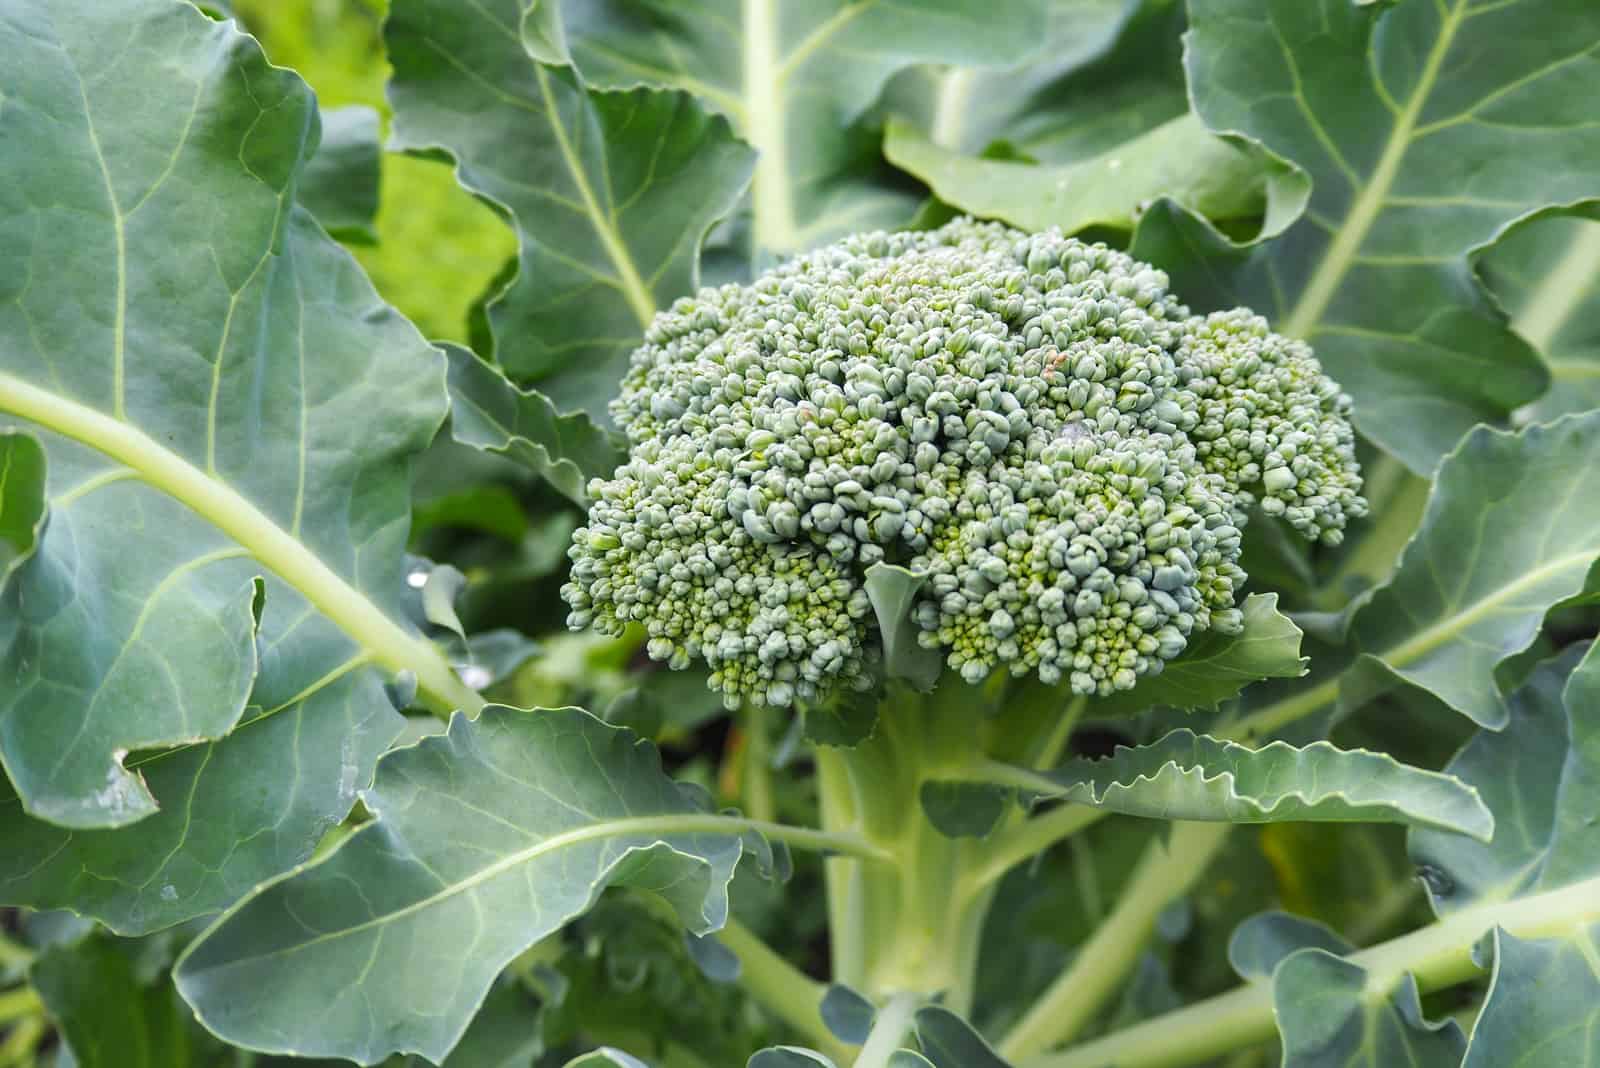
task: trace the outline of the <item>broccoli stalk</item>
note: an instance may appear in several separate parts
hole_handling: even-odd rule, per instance
[[[1068,704],[1129,689],[1179,655],[1201,631],[1238,631],[1241,531],[1255,509],[1324,544],[1337,544],[1348,521],[1365,513],[1347,398],[1306,348],[1243,308],[1200,317],[1169,294],[1164,273],[1105,246],[963,219],[931,232],[860,235],[794,259],[746,286],[708,288],[656,317],[611,409],[629,444],[628,460],[609,478],[590,483],[591,510],[571,546],[570,625],[615,633],[641,625],[650,655],[679,669],[703,660],[726,704],[799,708],[877,690],[878,728],[869,741],[819,757],[826,819],[862,830],[902,859],[894,873],[855,873],[834,920],[859,926],[843,976],[881,993],[909,985],[959,992],[970,987],[971,955],[989,892],[934,873],[983,869],[983,842],[942,837],[922,816],[916,793],[933,772],[1001,750],[1034,762],[1054,758]],[[929,694],[905,684],[884,657],[889,632],[905,626],[944,669]],[[900,567],[917,579],[905,619],[881,620],[869,592],[876,564]]]

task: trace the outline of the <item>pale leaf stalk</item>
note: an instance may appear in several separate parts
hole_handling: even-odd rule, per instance
[[[820,1005],[826,990],[824,985],[801,972],[737,920],[731,918],[717,934],[718,938],[740,961],[739,983],[755,1002],[791,1027],[815,1048],[840,1064],[848,1059],[851,1048],[838,1040],[827,1028],[821,1016]]]
[[[1146,851],[1110,915],[1078,952],[1071,966],[1048,987],[998,1045],[1000,1055],[1014,1063],[1069,1041],[1101,1010],[1135,966],[1164,908],[1190,890],[1227,839],[1232,824],[1182,822],[1173,824],[1169,843],[1154,842]]]
[[[1387,998],[1406,973],[1413,976],[1424,995],[1481,976],[1483,971],[1473,957],[1474,948],[1484,934],[1497,927],[1520,939],[1564,937],[1580,926],[1600,922],[1600,880],[1599,876],[1561,889],[1506,902],[1480,905],[1463,910],[1419,930],[1350,955],[1347,960],[1369,972],[1365,988],[1368,999]],[[1276,1034],[1272,985],[1261,980],[1064,1051],[1025,1060],[1019,1068],[1102,1068],[1110,1063],[1122,1068],[1177,1068],[1202,1063],[1240,1048],[1270,1040]]]
[[[853,1064],[853,1068],[886,1068],[892,1055],[901,1045],[911,1026],[913,1017],[919,1001],[918,995],[911,993],[902,993],[894,996],[879,1010],[871,1031]]]

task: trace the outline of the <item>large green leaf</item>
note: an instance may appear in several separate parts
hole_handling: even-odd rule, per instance
[[[771,0],[566,0],[562,6],[572,56],[586,79],[607,86],[650,84],[684,89],[731,120],[736,130],[759,151],[747,219],[749,256],[759,270],[776,257],[808,249],[850,232],[903,226],[915,212],[917,196],[889,178],[877,164],[877,134],[860,122],[894,73],[919,62],[1008,67],[1040,45],[1045,0],[1020,0],[1000,5],[979,0],[810,0],[804,4]]]
[[[447,733],[385,756],[365,803],[378,816],[322,861],[261,889],[228,913],[183,956],[177,971],[178,986],[207,1026],[230,1042],[266,1051],[337,1056],[369,1064],[392,1052],[415,1051],[440,1061],[460,1037],[499,970],[520,952],[587,908],[606,885],[623,884],[654,890],[674,905],[686,927],[701,934],[723,924],[727,911],[727,886],[741,853],[740,823],[704,812],[699,794],[664,775],[655,747],[578,709],[522,711],[491,706],[475,722],[457,715]]]
[[[1213,131],[1242,133],[1303,168],[1313,181],[1305,216],[1276,240],[1240,248],[1168,201],[1146,214],[1134,251],[1171,271],[1176,291],[1202,305],[1250,304],[1287,333],[1311,341],[1328,370],[1354,397],[1357,426],[1419,472],[1427,472],[1475,422],[1499,419],[1543,390],[1547,374],[1531,348],[1508,329],[1502,314],[1472,280],[1467,258],[1525,213],[1594,197],[1600,186],[1600,132],[1583,103],[1600,93],[1600,8],[1588,0],[1408,0],[1392,5],[1333,0],[1192,0],[1186,64],[1196,110]]]
[[[1476,906],[1501,906],[1515,912],[1522,897],[1588,886],[1590,902],[1600,900],[1600,827],[1594,816],[1600,805],[1600,655],[1593,646],[1572,648],[1539,666],[1511,701],[1509,722],[1501,732],[1480,731],[1448,766],[1451,772],[1476,785],[1497,816],[1497,832],[1489,844],[1468,843],[1418,830],[1409,844],[1436,911],[1444,918],[1470,912]],[[1600,1016],[1600,910],[1590,908],[1586,918],[1540,937],[1516,937],[1500,929],[1493,939],[1494,971],[1483,1012],[1474,1028],[1466,1064],[1473,1068],[1519,1063],[1518,1058],[1537,1050],[1541,1063],[1581,1066],[1595,1064],[1595,1035]]]
[[[314,98],[295,74],[268,66],[254,40],[173,0],[114,0],[86,19],[74,4],[54,0],[1,6],[0,139],[0,243],[9,269],[0,272],[0,419],[36,432],[49,458],[49,519],[35,552],[0,590],[0,756],[27,812],[79,828],[127,824],[155,813],[159,800],[121,761],[131,751],[222,737],[246,714],[288,709],[340,671],[416,671],[426,700],[441,707],[479,703],[402,620],[400,563],[407,526],[408,455],[428,442],[444,414],[443,360],[375,296],[357,267],[294,202],[297,177],[318,141]],[[351,759],[343,804],[368,775],[374,746],[352,735],[334,747]],[[304,823],[302,809],[284,833],[309,834],[291,852],[303,856],[334,811]],[[292,766],[273,760],[260,770],[292,779]],[[366,711],[399,724],[386,700]]]
[[[729,212],[748,181],[752,158],[721,117],[710,116],[685,93],[652,91],[592,92],[571,67],[536,59],[538,36],[521,32],[533,0],[490,0],[465,6],[449,0],[395,0],[385,29],[394,75],[389,92],[395,111],[394,147],[419,151],[443,149],[456,160],[458,180],[505,210],[517,233],[520,248],[517,278],[489,307],[498,360],[517,381],[535,381],[564,412],[580,408],[607,425],[606,403],[614,396],[628,359],[657,310],[697,287],[699,245],[713,222]]]
[[[1490,249],[1479,262],[1480,272],[1491,289],[1512,315],[1512,328],[1546,359],[1552,379],[1549,390],[1525,411],[1530,418],[1543,421],[1565,414],[1600,407],[1600,221],[1578,216],[1551,216],[1517,226]]]
[[[1209,709],[1234,696],[1251,683],[1270,678],[1296,678],[1306,674],[1305,662],[1299,651],[1303,634],[1291,619],[1277,611],[1277,594],[1252,594],[1242,603],[1243,629],[1232,636],[1208,630],[1198,635],[1177,659],[1165,664],[1160,674],[1143,678],[1133,689],[1097,699],[1088,707],[1096,714],[1137,713],[1158,705],[1187,709]]]
[[[1549,608],[1591,588],[1590,572],[1600,549],[1600,413],[1509,434],[1482,427],[1468,436],[1440,469],[1420,529],[1403,553],[1394,575],[1355,613],[1349,630],[1369,673],[1422,687],[1483,726],[1498,726],[1506,721],[1506,705],[1494,678],[1498,664],[1531,644]],[[1345,685],[1363,685],[1360,672]]]
[[[973,778],[1028,793],[1145,817],[1176,820],[1257,823],[1291,820],[1392,822],[1436,828],[1488,839],[1494,822],[1476,790],[1451,776],[1403,765],[1384,753],[1339,749],[1324,740],[1301,748],[1278,741],[1257,749],[1179,729],[1148,745],[1118,748],[1112,756],[1100,759],[1074,758],[1049,774],[999,767],[976,771]],[[926,786],[924,797],[935,819],[954,808],[950,793],[937,782]]]
[[[462,347],[444,344],[448,359],[452,433],[456,441],[516,460],[543,477],[568,498],[580,504],[587,504],[586,488],[589,478],[609,476],[623,457],[617,440],[582,413],[560,415],[551,400],[538,392],[517,390],[499,371]]]

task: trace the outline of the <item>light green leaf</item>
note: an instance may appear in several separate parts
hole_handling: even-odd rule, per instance
[[[136,971],[133,946],[120,946],[102,938],[89,938],[74,945],[57,947],[43,954],[30,969],[30,980],[38,992],[78,1068],[184,1068],[198,1061],[190,1034],[191,1016],[162,975],[158,981],[141,980]]]
[[[194,780],[156,794],[121,762],[131,751],[214,740],[247,716],[293,708],[346,671],[375,675],[413,668],[438,707],[478,705],[400,614],[410,456],[432,437],[444,414],[444,370],[438,354],[377,297],[349,256],[329,240],[294,198],[318,122],[311,91],[291,72],[269,66],[253,39],[169,0],[114,0],[89,19],[65,0],[13,6],[0,24],[0,423],[37,434],[49,457],[49,520],[34,555],[8,576],[0,593],[0,757],[28,813],[80,829],[128,824],[156,812],[158,803],[181,808]],[[347,807],[311,813],[299,806],[277,835],[239,845],[238,867],[255,867],[246,883],[305,856],[328,821],[340,818],[370,771],[371,736],[324,739],[341,771],[315,793]],[[186,867],[170,885],[181,901],[215,875]],[[400,723],[385,698],[354,717]],[[258,775],[295,775],[281,756],[264,761]],[[122,894],[143,891],[112,873]],[[61,314],[61,294],[72,294],[73,314]]]
[[[1543,356],[1552,376],[1549,391],[1518,414],[1538,422],[1600,407],[1600,221],[1578,216],[1542,217],[1513,228],[1484,254],[1477,266],[1486,283],[1512,316],[1512,328]]]
[[[1179,729],[1148,745],[1118,748],[1112,757],[1101,759],[1073,758],[1048,775],[1017,769],[994,769],[988,780],[1036,794],[1145,817],[1176,820],[1254,823],[1283,821],[1390,822],[1437,828],[1488,839],[1494,821],[1475,789],[1451,776],[1403,765],[1388,755],[1361,750],[1342,750],[1323,740],[1301,748],[1277,741],[1257,749]]]
[[[1600,1061],[1600,956],[1600,920],[1574,930],[1570,938],[1522,940],[1498,928],[1493,935],[1494,970],[1485,1005],[1473,1029],[1470,1044],[1461,1068],[1500,1068],[1507,1065],[1544,1064],[1566,1068],[1590,1068]]]
[[[1416,981],[1405,975],[1391,991],[1371,990],[1368,971],[1321,948],[1306,948],[1289,955],[1273,972],[1273,1001],[1285,1068],[1383,1068],[1403,1064],[1417,1068],[1458,1068],[1465,1046],[1464,1036],[1454,1019],[1434,1023],[1423,1018]]]
[[[1250,917],[1238,925],[1228,942],[1228,963],[1243,980],[1250,981],[1269,979],[1278,965],[1291,954],[1309,947],[1317,948],[1339,957],[1350,952],[1355,948],[1334,931],[1315,921],[1285,912],[1264,912]]]
[[[33,553],[46,520],[46,460],[43,448],[33,435],[13,430],[0,431],[0,586]]]
[[[517,277],[489,306],[498,362],[518,382],[535,382],[562,411],[581,410],[608,426],[606,403],[615,395],[628,358],[657,310],[697,288],[699,244],[714,221],[729,213],[750,177],[751,152],[735,140],[725,119],[708,115],[685,93],[647,91],[591,92],[570,67],[542,62],[534,55],[552,56],[540,26],[521,32],[531,0],[491,0],[464,6],[449,0],[395,0],[384,31],[395,73],[389,92],[395,111],[394,148],[418,151],[444,150],[455,159],[461,184],[502,208],[517,232],[520,251]]]
[[[1299,653],[1303,634],[1291,619],[1277,611],[1277,594],[1252,594],[1242,603],[1243,630],[1234,636],[1206,630],[1195,637],[1179,657],[1165,665],[1161,674],[1144,678],[1132,689],[1094,700],[1090,706],[1095,714],[1129,714],[1141,712],[1157,705],[1193,709],[1213,708],[1222,701],[1234,697],[1250,683],[1269,678],[1296,678],[1305,674],[1305,661]]]
[[[1516,219],[1544,208],[1593,198],[1600,187],[1600,128],[1580,102],[1600,95],[1600,8],[1587,0],[1456,0],[1362,4],[1344,0],[1192,0],[1186,64],[1196,111],[1212,130],[1243,134],[1303,168],[1313,183],[1305,216],[1276,240],[1241,248],[1171,203],[1158,204],[1143,220],[1133,251],[1170,271],[1175,290],[1200,306],[1247,304],[1271,318],[1278,329],[1311,342],[1330,374],[1354,396],[1357,426],[1419,473],[1426,473],[1476,422],[1499,420],[1543,391],[1547,375],[1533,350],[1507,328],[1503,315],[1471,279],[1467,259]]]
[[[367,106],[353,106],[322,111],[320,144],[306,166],[298,184],[297,199],[331,235],[349,243],[372,244],[377,240],[375,221],[379,205],[381,165],[380,120],[377,111]]]
[[[438,1062],[454,1046],[499,970],[527,947],[586,909],[606,885],[623,884],[654,890],[672,903],[687,928],[700,934],[721,926],[727,914],[727,887],[741,853],[741,823],[704,812],[696,793],[665,776],[655,747],[578,709],[522,711],[491,706],[475,722],[457,715],[447,733],[385,756],[365,803],[377,816],[323,860],[263,888],[230,911],[183,956],[176,972],[179,987],[206,1026],[230,1042],[259,1050],[344,1057],[368,1064],[392,1052],[415,1050]]]
[[[923,648],[918,641],[918,629],[911,617],[917,594],[928,579],[926,574],[913,572],[903,567],[876,562],[866,570],[864,585],[877,620],[886,672],[889,678],[903,679],[923,692],[932,689],[942,670],[942,657],[938,650]]]
[[[516,460],[548,480],[558,491],[581,505],[587,503],[586,486],[589,478],[609,476],[624,457],[617,441],[582,411],[561,416],[551,400],[536,390],[520,391],[498,371],[461,346],[443,345],[448,358],[452,434],[456,441]]]
[[[884,151],[888,160],[924,181],[940,199],[967,212],[1035,231],[1057,226],[1069,234],[1094,225],[1131,230],[1139,213],[1157,196],[1168,196],[1191,211],[1213,219],[1243,218],[1259,212],[1265,197],[1265,168],[1244,151],[1216,137],[1193,115],[1173,119],[1101,154],[1051,165],[1016,159],[995,159],[966,155],[938,146],[903,119],[888,122]]]
[[[958,1016],[946,1009],[936,1006],[928,1006],[916,1012],[916,1034],[923,1053],[935,1068],[1010,1068],[971,1026]]]
[[[918,197],[874,168],[878,136],[860,122],[894,73],[918,62],[1007,67],[1039,46],[1044,25],[1044,0],[1024,0],[998,5],[980,0],[809,0],[801,5],[773,0],[649,0],[568,0],[562,5],[571,52],[584,77],[595,84],[616,87],[645,84],[684,89],[731,120],[737,132],[759,151],[748,212],[738,228],[747,231],[748,259],[759,271],[775,258],[817,246],[851,232],[903,226],[915,212]]]
[[[1592,589],[1591,569],[1600,549],[1600,414],[1590,414],[1510,434],[1483,427],[1471,433],[1447,459],[1438,474],[1420,529],[1402,555],[1393,576],[1354,614],[1349,633],[1363,654],[1367,673],[1421,687],[1481,725],[1495,727],[1506,723],[1506,702],[1495,681],[1496,665],[1530,645],[1550,607]],[[1345,685],[1372,685],[1357,674]]]

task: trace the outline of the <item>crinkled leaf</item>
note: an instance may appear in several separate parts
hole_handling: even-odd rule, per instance
[[[919,62],[1006,67],[1038,46],[1044,24],[1044,0],[1026,0],[998,5],[980,0],[815,0],[799,5],[769,0],[646,0],[568,0],[562,5],[568,42],[579,70],[594,84],[618,87],[643,83],[686,90],[725,116],[759,154],[747,213],[737,225],[748,237],[748,257],[759,270],[777,257],[815,247],[847,233],[903,226],[915,212],[918,197],[875,165],[877,134],[860,122],[894,73]]]
[[[606,885],[624,884],[656,891],[671,902],[689,930],[702,934],[720,926],[727,915],[727,887],[742,850],[738,832],[713,833],[721,820],[705,813],[697,795],[664,775],[655,746],[576,709],[522,711],[491,706],[475,722],[458,714],[447,733],[385,756],[365,803],[377,816],[323,860],[261,889],[233,909],[183,955],[176,973],[179,988],[208,1027],[230,1042],[262,1050],[344,1057],[366,1063],[409,1049],[439,1061],[458,1040],[497,973],[517,954],[586,909]]]
[[[1496,666],[1532,642],[1548,609],[1593,587],[1590,573],[1600,548],[1600,412],[1510,433],[1479,427],[1460,444],[1439,470],[1421,528],[1405,550],[1392,577],[1355,613],[1349,631],[1369,670],[1387,683],[1398,680],[1427,690],[1480,725],[1497,727],[1507,722],[1506,702],[1496,682]],[[1373,686],[1358,675],[1345,684]]]
[[[1370,991],[1368,971],[1321,948],[1305,948],[1286,957],[1273,972],[1273,1003],[1286,1068],[1387,1068],[1401,1064],[1423,1068],[1459,1068],[1466,1043],[1459,1025],[1453,1020],[1430,1022],[1423,1017],[1416,982],[1407,975],[1391,991]]]
[[[927,576],[896,565],[877,563],[866,569],[864,585],[876,617],[883,653],[885,670],[889,677],[905,680],[924,692],[931,689],[941,673],[942,658],[938,650],[923,648],[918,641],[918,629],[911,617],[917,594],[927,581]]]
[[[460,346],[443,345],[448,358],[452,435],[456,441],[516,460],[543,477],[564,495],[581,505],[587,503],[586,486],[589,478],[609,476],[623,458],[617,441],[583,412],[561,415],[551,400],[536,390],[519,391],[499,371]]]
[[[13,430],[0,431],[0,585],[34,550],[46,519],[46,461],[43,447],[34,435]]]
[[[1161,819],[1255,823],[1287,820],[1391,822],[1438,828],[1488,839],[1494,821],[1475,789],[1452,776],[1403,765],[1384,753],[1340,749],[1323,740],[1300,748],[1280,741],[1256,749],[1179,729],[1148,745],[1120,748],[1104,759],[1073,758],[1048,775],[1017,770],[1006,777],[1010,785],[1035,793],[1130,814]]]
[[[531,0],[491,0],[464,6],[449,0],[395,0],[384,31],[395,73],[389,92],[395,111],[394,148],[421,151],[443,149],[455,159],[461,184],[503,208],[518,234],[518,275],[489,308],[498,362],[516,381],[537,384],[561,411],[585,410],[596,422],[609,426],[606,404],[615,395],[628,359],[657,310],[697,287],[699,245],[712,223],[730,211],[748,181],[752,160],[722,117],[709,115],[686,93],[645,90],[591,92],[571,67],[538,61],[540,34],[520,32]]]
[[[829,985],[821,1000],[820,1011],[823,1022],[834,1036],[847,1044],[859,1045],[866,1040],[876,1015],[876,1008],[870,1000],[850,987],[835,983]]]
[[[1243,628],[1239,634],[1227,635],[1208,630],[1197,635],[1179,657],[1165,665],[1160,675],[1143,677],[1133,689],[1095,700],[1091,706],[1096,714],[1138,713],[1157,705],[1193,709],[1214,708],[1219,702],[1234,697],[1250,683],[1269,678],[1298,678],[1306,673],[1300,647],[1303,634],[1295,623],[1277,610],[1278,594],[1251,594],[1242,604]]]
[[[1579,216],[1543,217],[1515,227],[1488,250],[1479,261],[1479,273],[1511,315],[1513,329],[1543,356],[1552,377],[1548,391],[1521,413],[1538,422],[1600,407],[1600,221]]]
[[[1330,373],[1355,397],[1355,420],[1362,430],[1419,472],[1427,472],[1477,421],[1496,421],[1543,391],[1547,375],[1533,350],[1508,329],[1502,314],[1471,277],[1467,258],[1525,213],[1595,197],[1600,131],[1582,102],[1600,95],[1600,8],[1587,0],[1442,0],[1438,3],[1361,4],[1338,0],[1192,0],[1186,62],[1195,109],[1213,131],[1241,133],[1305,169],[1313,186],[1304,216],[1276,240],[1239,247],[1169,201],[1158,204],[1144,218],[1133,251],[1170,270],[1176,291],[1200,306],[1247,304],[1271,318],[1278,330],[1310,341]]]
[[[923,1053],[935,1068],[1010,1068],[965,1020],[940,1006],[928,1006],[917,1011],[915,1019],[916,1034]]]
[[[407,527],[408,457],[431,438],[444,414],[443,363],[410,326],[379,301],[358,268],[295,201],[298,180],[318,136],[314,96],[294,73],[269,66],[254,40],[182,3],[126,0],[97,5],[93,19],[65,0],[8,5],[0,26],[0,99],[0,241],[10,269],[0,271],[0,421],[34,429],[49,455],[50,520],[33,556],[7,578],[0,600],[0,756],[28,812],[77,829],[127,824],[184,804],[195,782],[167,782],[161,795],[121,764],[130,751],[220,738],[245,715],[289,708],[339,672],[415,668],[442,705],[464,695],[445,665],[401,620],[399,567]],[[299,802],[265,840],[236,841],[235,875],[248,885],[303,857],[370,773],[371,738],[354,734],[322,743],[350,760],[350,789],[313,788],[324,805],[337,796],[342,808],[312,812]],[[259,780],[297,774],[276,754],[209,811],[255,811]],[[180,900],[194,897],[216,873],[174,856],[187,878],[170,884]],[[108,887],[130,898],[144,891],[116,870]],[[396,717],[378,690],[376,703],[354,718]],[[7,832],[35,838],[46,832],[6,821]]]
[[[377,241],[375,222],[379,204],[381,167],[380,120],[377,111],[367,106],[352,106],[322,111],[320,145],[307,164],[298,185],[297,199],[331,235],[350,243],[371,244]]]
[[[132,947],[92,937],[75,945],[56,947],[41,955],[30,970],[30,977],[78,1068],[183,1068],[200,1062],[191,1037],[191,1015],[162,975],[156,982],[138,976]]]

